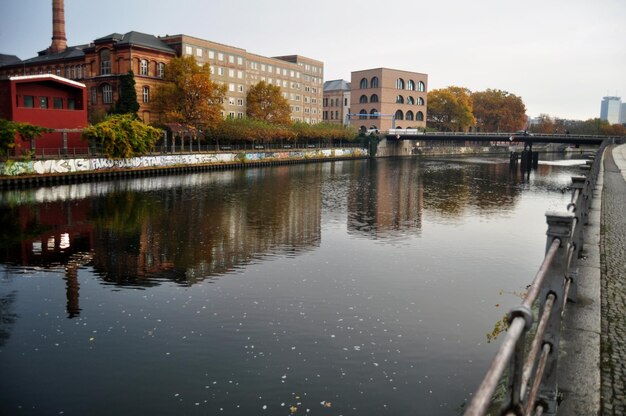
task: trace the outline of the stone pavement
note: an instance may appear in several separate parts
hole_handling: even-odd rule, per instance
[[[558,375],[559,390],[562,394],[562,401],[558,409],[558,415],[608,415],[626,415],[624,395],[626,378],[626,145],[608,148],[603,157],[604,167],[598,179],[589,215],[589,223],[585,228],[585,243],[579,263],[578,302],[568,304],[563,322]]]
[[[602,381],[601,396],[601,415],[626,415],[625,385],[626,381],[626,145],[615,147],[612,153],[605,156],[604,177],[604,187],[602,195],[601,249],[602,289],[601,376]]]

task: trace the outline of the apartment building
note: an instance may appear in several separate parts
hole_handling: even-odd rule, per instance
[[[344,79],[327,81],[324,83],[323,100],[323,120],[328,123],[346,125],[346,117],[350,110],[351,84]]]
[[[375,129],[385,131],[391,128],[426,128],[426,115],[428,74],[384,68],[378,68],[351,72],[350,125],[362,130]]]
[[[292,120],[315,124],[322,121],[323,74],[324,70],[323,62],[298,55],[267,57],[251,53],[243,49],[185,35],[161,36],[159,39],[171,47],[181,56],[194,56],[198,63],[210,65],[213,80],[226,86],[226,96],[223,117],[243,118],[246,113],[246,95],[249,88],[261,81],[280,87],[284,98],[289,102]]]

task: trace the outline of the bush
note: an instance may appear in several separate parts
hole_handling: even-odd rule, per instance
[[[149,126],[138,120],[131,114],[124,114],[122,115],[113,115],[108,117],[103,121],[95,125],[90,126],[83,131],[83,138],[92,140],[97,144],[102,146],[107,157],[111,159],[115,159],[128,158],[144,154],[152,150],[156,141],[161,137],[161,130]]]

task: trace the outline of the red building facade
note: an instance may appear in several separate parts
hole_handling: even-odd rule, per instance
[[[18,76],[0,81],[0,118],[18,122],[26,122],[31,124],[56,130],[55,132],[46,133],[34,143],[29,143],[16,138],[16,155],[25,150],[35,150],[36,154],[49,153],[74,149],[87,150],[88,142],[81,139],[81,131],[70,131],[83,129],[88,125],[86,104],[87,100],[87,90],[84,84],[51,74],[42,75]],[[64,132],[59,130],[71,130]]]

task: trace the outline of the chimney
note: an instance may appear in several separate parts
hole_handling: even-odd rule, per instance
[[[53,30],[52,43],[49,49],[50,54],[58,53],[64,51],[67,47],[65,32],[64,5],[64,0],[52,0],[53,18]]]

